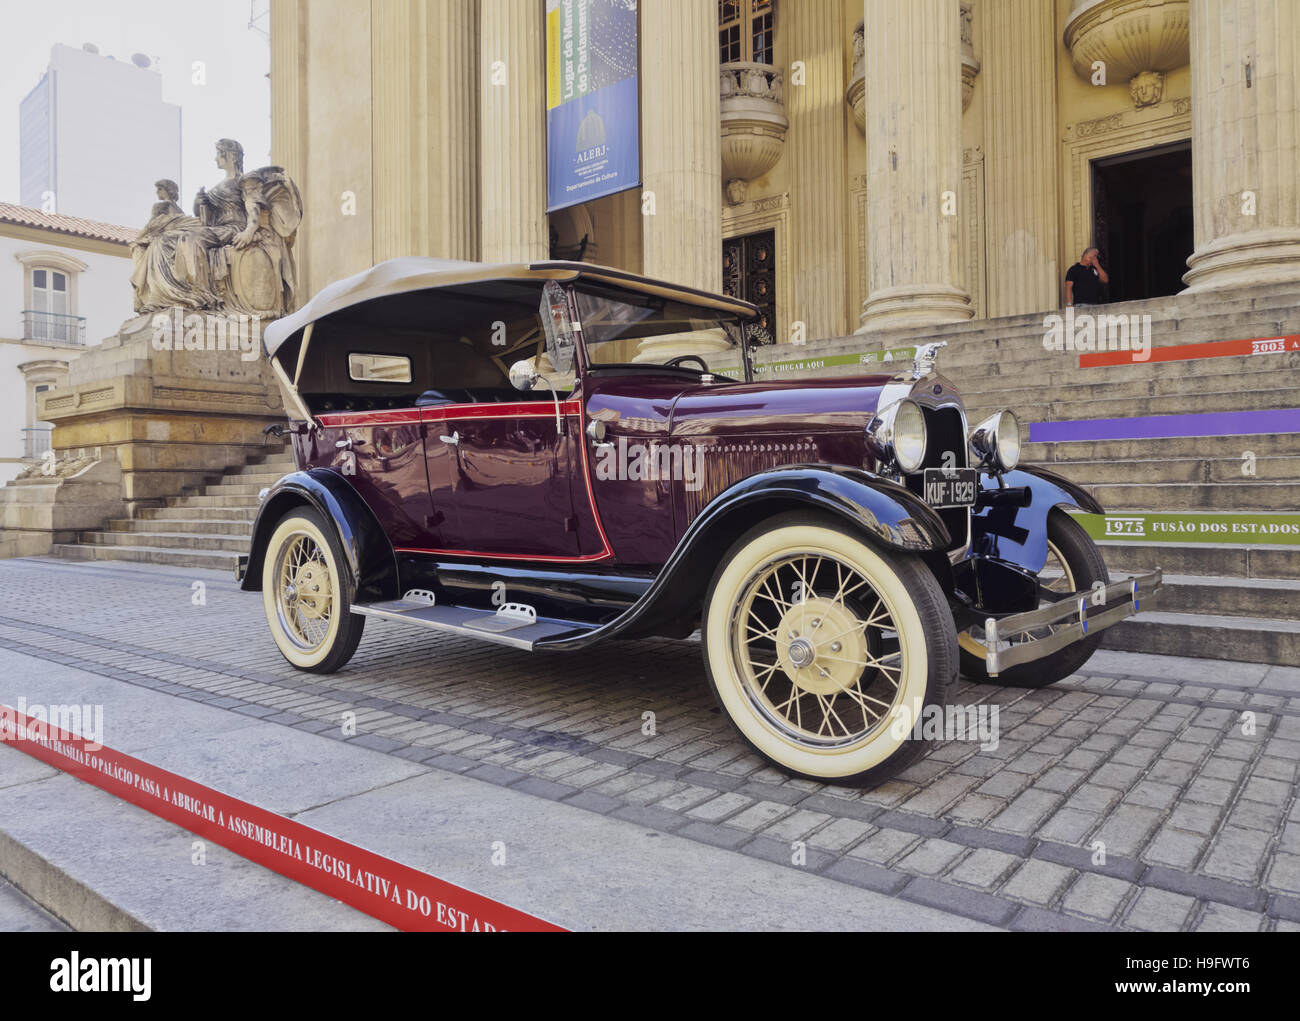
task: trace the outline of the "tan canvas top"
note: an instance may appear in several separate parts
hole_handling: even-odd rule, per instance
[[[274,355],[282,344],[308,325],[347,308],[378,298],[420,290],[499,280],[555,280],[567,282],[580,277],[635,291],[745,316],[757,316],[758,310],[750,303],[710,292],[644,277],[617,269],[584,263],[558,261],[500,264],[418,257],[401,257],[383,262],[362,272],[335,282],[322,289],[301,308],[267,326],[263,336],[268,355]]]

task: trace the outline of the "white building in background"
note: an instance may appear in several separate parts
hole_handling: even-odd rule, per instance
[[[129,61],[102,55],[90,48],[78,49],[61,44],[53,46],[47,71],[20,105],[20,201],[26,206],[114,223],[142,225],[148,216],[155,181],[165,178],[180,182],[181,154],[181,107],[162,101],[162,76],[149,68],[148,58],[138,54]]]
[[[50,444],[50,425],[36,419],[37,394],[67,385],[69,364],[87,348],[114,334],[133,313],[130,277],[132,265],[129,243],[139,230],[0,202],[0,485],[14,478],[24,466],[40,459]]]

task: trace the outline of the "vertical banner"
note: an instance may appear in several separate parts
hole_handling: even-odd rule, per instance
[[[547,211],[551,212],[640,185],[638,42],[637,0],[546,0],[547,130]]]

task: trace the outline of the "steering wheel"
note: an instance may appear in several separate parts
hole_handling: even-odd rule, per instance
[[[695,361],[700,367],[701,372],[706,374],[710,371],[706,363],[702,357],[690,354],[673,357],[663,364],[667,367],[679,367],[681,362],[690,361]]]

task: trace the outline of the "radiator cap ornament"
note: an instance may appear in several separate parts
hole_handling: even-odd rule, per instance
[[[939,350],[947,345],[948,341],[937,341],[918,346],[913,361],[913,379],[918,380],[932,373],[935,367]]]

